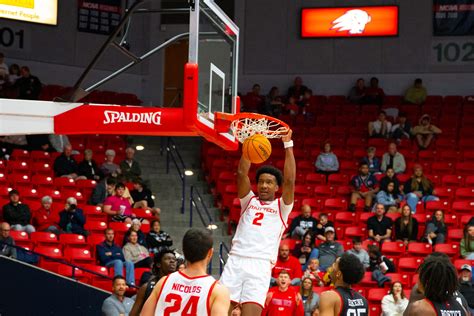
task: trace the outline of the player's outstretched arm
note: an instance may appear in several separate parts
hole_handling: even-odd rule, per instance
[[[285,147],[286,145],[285,152],[285,159],[283,179],[282,197],[285,204],[288,205],[292,204],[294,200],[294,192],[296,173],[296,164],[293,151],[292,136],[292,130],[289,130],[288,134],[282,137],[282,142],[283,140]]]
[[[145,294],[148,283],[145,283],[145,284],[141,286],[137,293],[136,299],[131,311],[129,314],[129,316],[139,316],[140,309],[143,307],[145,296]]]
[[[230,295],[228,289],[220,284],[216,284],[212,293],[211,298],[211,316],[224,316],[228,315],[230,304]]]
[[[154,316],[157,303],[159,298],[158,296],[163,286],[164,280],[165,282],[166,277],[162,277],[159,281],[154,288],[148,299],[146,301],[140,314],[140,316]]]
[[[337,294],[333,292],[335,291],[326,291],[321,294],[320,298],[319,315],[322,316],[334,316],[338,315],[338,311],[336,311],[336,305],[338,298]]]
[[[238,198],[242,199],[248,195],[251,189],[251,185],[250,180],[248,176],[249,171],[251,166],[251,162],[243,157],[243,154],[242,156],[239,163],[237,173],[237,180]]]

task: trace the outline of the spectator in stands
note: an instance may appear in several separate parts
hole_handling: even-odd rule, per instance
[[[301,214],[293,219],[289,228],[288,233],[283,237],[286,238],[290,236],[301,240],[305,233],[309,231],[315,233],[317,228],[318,220],[311,216],[311,207],[304,203],[301,207]]]
[[[10,225],[6,222],[4,222],[0,224],[0,256],[4,256],[8,257],[15,258],[17,257],[16,248],[10,246],[15,246],[15,242],[11,236],[10,235]]]
[[[132,231],[136,232],[137,233],[138,243],[143,246],[147,248],[146,237],[146,236],[141,229],[141,224],[140,220],[136,219],[133,219],[130,227],[125,234],[123,240],[122,246],[123,246],[129,241],[129,237]]]
[[[380,243],[380,244],[387,240],[390,240],[392,231],[392,227],[393,223],[391,219],[385,215],[385,208],[383,204],[377,202],[375,210],[375,215],[371,217],[367,221],[367,228],[369,239]]]
[[[0,151],[1,151],[0,155],[2,155],[8,160],[11,154],[14,149],[27,149],[27,140],[26,135],[7,135],[9,136],[0,137]]]
[[[360,237],[357,236],[352,239],[353,247],[353,248],[347,251],[349,253],[354,255],[360,260],[366,270],[368,268],[370,263],[370,259],[368,254],[366,250],[362,248],[362,242]]]
[[[394,273],[396,272],[394,263],[389,259],[387,257],[383,256],[378,247],[374,245],[368,245],[368,251],[370,259],[370,265],[369,269],[372,273],[372,280],[376,281],[379,287],[383,287],[385,282],[391,282],[391,278],[385,275],[388,273]]]
[[[329,227],[334,227],[334,223],[331,221],[329,221],[329,219],[328,214],[324,213],[321,213],[319,216],[319,222],[317,223],[316,230],[316,238],[320,240],[326,241],[325,232],[326,228]]]
[[[125,189],[125,185],[122,183],[117,183],[115,187],[115,194],[106,198],[104,202],[103,211],[109,215],[112,215],[112,220],[115,221],[122,222],[131,223],[133,217],[135,217],[132,212],[132,208],[130,202],[128,198],[124,197]]]
[[[422,150],[429,148],[435,136],[441,134],[443,131],[431,123],[431,118],[428,114],[424,114],[419,121],[419,125],[415,126],[412,131],[412,134],[415,136],[419,149]]]
[[[43,231],[50,232],[56,234],[60,234],[61,230],[59,226],[60,220],[59,215],[51,210],[51,206],[53,201],[50,196],[44,196],[41,200],[41,206],[38,210],[34,212],[32,221],[34,226],[35,226],[37,231]]]
[[[117,182],[115,178],[110,177],[103,180],[97,184],[92,193],[89,203],[93,205],[99,206],[103,206],[103,204],[107,197],[111,196],[114,194],[115,190],[115,186]]]
[[[3,98],[3,91],[8,79],[9,74],[9,70],[8,66],[5,62],[5,58],[4,54],[0,52],[0,91]]]
[[[309,259],[309,260],[306,271],[304,273],[303,278],[309,278],[313,280],[315,285],[322,286],[324,286],[323,278],[325,273],[321,271],[320,268],[319,264],[319,260],[315,258],[311,258],[313,259]]]
[[[366,90],[366,100],[367,104],[373,104],[382,105],[384,100],[385,94],[383,89],[379,87],[379,82],[378,78],[374,77],[373,76],[370,80],[370,85]]]
[[[297,99],[295,97],[291,96],[289,99],[287,104],[285,104],[283,113],[286,114],[288,114],[292,116],[295,116],[299,114],[300,108],[296,102]]]
[[[56,152],[63,152],[66,145],[67,146],[71,146],[69,139],[67,135],[54,134],[50,134],[52,135],[49,135],[49,142],[53,148]]]
[[[374,138],[388,138],[391,130],[392,126],[391,122],[387,120],[385,111],[380,111],[377,120],[368,123],[368,127],[369,137]]]
[[[342,245],[334,240],[335,238],[335,231],[334,227],[327,227],[325,230],[326,241],[322,243],[319,247],[319,258],[320,266],[322,271],[326,271],[336,260],[339,257],[344,253],[344,249]]]
[[[317,173],[325,174],[327,179],[330,174],[337,173],[339,169],[339,162],[337,156],[333,153],[331,149],[331,144],[328,142],[324,142],[321,153],[319,154],[315,163]]]
[[[49,136],[46,134],[38,134],[36,135],[26,135],[26,137],[28,145],[28,150],[38,150],[47,152],[51,152],[54,150],[53,149],[49,141]]]
[[[133,208],[140,208],[150,210],[155,217],[159,220],[161,210],[155,206],[155,201],[154,203],[153,195],[150,189],[146,187],[143,180],[139,178],[134,178],[133,183],[134,189],[129,193],[134,201]]]
[[[474,315],[474,286],[472,282],[472,268],[469,264],[465,264],[460,267],[462,268],[461,269],[459,279],[460,286],[459,288],[459,292],[463,295],[466,300],[468,304],[470,309],[471,315]]]
[[[367,156],[363,157],[360,163],[364,163],[368,165],[370,174],[376,174],[380,173],[380,168],[381,166],[380,161],[378,157],[376,157],[376,148],[371,146],[367,148]]]
[[[296,77],[294,80],[294,85],[289,88],[288,91],[288,95],[287,93],[288,98],[293,97],[294,97],[296,101],[298,101],[302,100],[302,98],[305,92],[308,88],[307,87],[303,85],[303,81],[301,77]]]
[[[135,151],[132,147],[128,147],[125,151],[126,157],[120,164],[119,168],[120,168],[122,176],[124,177],[126,181],[132,181],[140,177],[141,175],[141,169],[139,164],[137,160],[134,159]]]
[[[364,199],[365,203],[364,211],[370,211],[372,206],[372,201],[374,197],[378,191],[377,185],[377,181],[375,177],[369,173],[369,167],[367,163],[361,163],[359,169],[359,174],[355,176],[351,179],[350,184],[352,188],[352,192],[351,199],[349,207],[349,211],[354,212],[356,204],[358,199]]]
[[[398,115],[398,122],[392,126],[391,133],[391,137],[398,143],[400,143],[403,138],[410,140],[412,134],[411,133],[412,127],[409,121],[407,121],[407,117],[405,113],[401,112]]]
[[[416,218],[413,218],[411,210],[408,205],[403,205],[401,212],[401,216],[395,220],[394,228],[395,230],[395,240],[403,242],[406,246],[410,242],[417,241],[418,231],[418,222]]]
[[[35,228],[30,224],[31,218],[31,213],[30,209],[27,205],[20,202],[20,197],[19,193],[16,189],[12,189],[9,193],[10,202],[3,206],[3,219],[11,225],[11,229],[17,231],[24,231],[29,234],[35,232]]]
[[[79,176],[78,173],[79,169],[77,163],[72,155],[72,149],[71,145],[65,145],[63,153],[55,159],[53,168],[57,177],[66,177],[72,179],[85,179],[85,176]]]
[[[263,316],[285,315],[292,316],[304,316],[304,308],[300,294],[291,287],[290,284],[291,277],[289,271],[283,270],[277,274],[278,281],[276,282],[278,286],[271,288],[268,292],[264,308],[261,314]]]
[[[15,83],[14,88],[18,89],[18,99],[38,100],[40,93],[41,93],[42,85],[39,79],[35,76],[31,75],[29,67],[23,65],[20,70],[21,78],[17,79]]]
[[[78,175],[86,178],[90,180],[100,181],[102,174],[97,164],[93,158],[93,153],[91,149],[86,149],[84,152],[84,160],[79,163],[78,166]]]
[[[245,99],[246,101],[244,105],[245,112],[261,112],[264,104],[265,99],[264,98],[261,94],[261,86],[258,84],[254,84],[251,91],[246,94]]]
[[[136,231],[131,231],[129,235],[128,242],[123,248],[123,252],[124,254],[125,260],[133,262],[135,268],[150,268],[152,264],[152,259],[147,249],[142,245],[138,244],[138,235]]]
[[[281,271],[283,270],[288,272],[291,280],[291,285],[300,285],[302,274],[302,270],[301,265],[298,259],[290,255],[290,252],[288,244],[282,241],[279,248],[279,254],[275,265],[272,270],[271,285],[275,285],[278,277]]]
[[[474,260],[474,225],[467,224],[465,228],[464,229],[464,236],[460,243],[460,249],[461,257],[468,260]]]
[[[279,116],[282,112],[283,104],[278,87],[273,86],[266,97],[265,104],[265,114],[273,116]]]
[[[311,231],[307,231],[304,235],[301,244],[297,245],[293,251],[293,256],[299,259],[299,261],[303,267],[303,270],[305,270],[310,258],[318,258],[319,253],[318,249],[314,247],[315,241],[315,236]]]
[[[403,199],[401,195],[396,193],[395,188],[396,184],[392,181],[387,183],[387,186],[385,190],[381,190],[377,193],[376,198],[377,203],[382,204],[383,204],[387,212],[394,213],[399,213],[399,208],[400,204]]]
[[[66,200],[65,209],[59,213],[60,222],[59,220],[59,225],[63,232],[68,233],[78,234],[82,235],[87,236],[88,234],[84,227],[86,219],[83,213],[83,210],[77,207],[77,201],[74,197],[70,197]]]
[[[100,169],[104,175],[104,176],[108,176],[117,177],[121,172],[119,165],[115,164],[114,161],[116,154],[114,150],[113,149],[109,149],[105,151],[106,160],[100,167]]]
[[[397,281],[392,283],[389,294],[385,295],[382,300],[382,316],[402,316],[404,312],[408,305],[409,301],[406,297],[404,292],[402,283]]]
[[[19,78],[21,78],[20,70],[20,66],[17,64],[13,64],[9,66],[8,84],[10,85],[14,85]]]
[[[416,78],[413,86],[407,89],[404,99],[407,103],[420,105],[424,103],[426,99],[427,95],[427,91],[425,87],[422,84],[422,79],[418,78]]]
[[[397,151],[397,145],[394,143],[390,143],[388,147],[388,152],[387,152],[383,155],[382,160],[381,170],[382,172],[386,172],[387,168],[393,168],[396,174],[405,173],[406,165],[405,160],[403,154]]]
[[[308,118],[313,116],[314,114],[315,106],[312,96],[313,98],[313,93],[311,89],[307,89],[304,94],[303,98],[299,104],[300,105],[302,114]]]
[[[108,227],[105,231],[105,241],[98,245],[97,246],[97,255],[100,265],[108,267],[114,266],[114,270],[115,276],[122,275],[124,265],[126,270],[126,279],[128,284],[133,285],[135,284],[134,266],[133,262],[125,260],[122,250],[119,246],[114,243],[114,230]]]
[[[113,280],[112,293],[114,293],[110,296],[103,302],[101,310],[103,316],[122,316],[129,315],[130,312],[134,303],[132,299],[125,296],[125,293],[127,289],[127,285],[124,278],[120,275],[116,275]]]
[[[148,246],[150,252],[156,254],[160,253],[165,250],[168,250],[173,245],[173,241],[170,235],[164,231],[161,230],[161,225],[159,220],[153,220],[150,225],[151,229],[149,233],[146,237],[146,243]]]
[[[436,210],[433,214],[431,220],[426,223],[426,227],[424,235],[424,240],[428,242],[428,243],[432,245],[441,244],[445,242],[447,234],[447,226],[444,219],[445,217],[443,210]]]
[[[379,184],[380,190],[387,190],[388,183],[393,182],[394,184],[394,192],[395,194],[399,194],[401,193],[399,180],[398,179],[393,168],[387,168],[386,173],[385,171],[385,176],[381,178]]]
[[[414,173],[410,179],[405,182],[404,188],[405,196],[407,203],[410,207],[411,211],[415,213],[418,202],[421,201],[425,203],[429,201],[437,201],[440,199],[433,195],[433,183],[423,174],[423,170],[420,164],[414,165]]]
[[[303,277],[300,289],[300,294],[302,299],[302,303],[304,308],[304,316],[312,316],[320,314],[317,310],[319,307],[319,295],[313,291],[313,280],[308,277]]]
[[[365,82],[363,78],[359,78],[358,80],[357,78],[356,85],[352,87],[349,93],[348,98],[349,102],[356,104],[367,104],[367,100]]]

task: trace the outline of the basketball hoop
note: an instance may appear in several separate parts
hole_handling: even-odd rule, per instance
[[[273,117],[254,113],[243,113],[231,114],[219,112],[215,112],[216,129],[224,133],[226,128],[231,130],[233,134],[240,143],[244,142],[246,138],[259,133],[269,139],[281,138],[287,134],[290,128],[286,123]]]

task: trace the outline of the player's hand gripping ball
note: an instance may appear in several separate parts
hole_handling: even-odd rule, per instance
[[[259,164],[264,162],[270,157],[272,150],[270,142],[266,137],[260,134],[256,134],[249,137],[244,141],[242,149],[243,154],[244,158],[250,161],[255,164]]]

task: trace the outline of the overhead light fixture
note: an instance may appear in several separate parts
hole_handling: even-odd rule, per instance
[[[208,230],[214,230],[218,229],[218,226],[214,224],[209,224],[207,227]]]
[[[185,170],[184,173],[186,176],[192,176],[194,174],[192,170]]]
[[[146,148],[142,145],[138,145],[135,147],[137,151],[141,151],[145,149]]]

